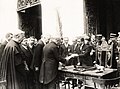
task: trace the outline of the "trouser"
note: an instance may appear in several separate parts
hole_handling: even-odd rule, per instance
[[[15,70],[16,68],[16,76],[18,84],[20,89],[28,89],[28,86],[27,75],[24,64],[19,64],[21,65],[16,66]],[[9,87],[7,88],[9,89]]]
[[[42,89],[41,86],[41,85],[39,81],[39,77],[40,71],[39,70],[37,71],[36,72],[34,68],[33,72],[34,76],[34,89]]]
[[[57,79],[54,79],[54,80],[47,84],[42,84],[42,89],[59,89],[59,82],[58,84]]]

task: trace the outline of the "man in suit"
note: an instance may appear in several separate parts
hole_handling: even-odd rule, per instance
[[[91,46],[89,44],[89,38],[88,37],[84,38],[86,39],[82,38],[81,39],[82,44],[80,48],[81,52],[79,55],[80,59],[80,62],[82,66],[86,67],[89,66],[87,67],[92,66],[93,66],[93,62],[91,57],[90,54],[91,50]]]
[[[34,36],[30,36],[28,39],[28,47],[32,54],[33,56],[34,52],[34,49],[36,45],[36,38]],[[31,61],[32,63],[32,60]]]
[[[71,46],[70,44],[70,48],[69,55],[74,54],[78,53],[77,52],[77,38],[75,38],[71,41],[73,42]],[[76,58],[71,58],[68,63],[68,65],[77,65],[77,58],[75,57]]]
[[[36,45],[34,50],[33,59],[31,65],[32,70],[33,69],[35,78],[36,88],[38,84],[39,86],[39,77],[41,64],[42,60],[43,52],[43,48],[48,42],[49,44],[50,36],[51,35],[42,35],[40,40],[38,41],[37,45]]]
[[[55,37],[53,38],[52,38],[50,43],[46,44],[43,49],[43,57],[42,64],[41,66],[39,79],[40,83],[44,84],[43,85],[43,88],[41,89],[56,89],[57,82],[57,78],[58,72],[59,62],[61,62],[65,63],[66,61],[66,60],[62,58],[59,54],[59,46],[61,43],[61,39],[56,37]]]
[[[75,38],[73,41],[73,43],[70,47],[70,55],[73,54],[80,54],[81,53],[80,49],[81,43],[81,39],[79,38]],[[70,59],[69,62],[69,64],[70,62],[72,66],[73,64],[76,71],[76,68],[77,70],[76,65],[80,65],[79,58],[80,57],[74,57]],[[79,86],[79,84],[77,84],[77,79],[72,79],[73,88]],[[78,83],[81,83],[81,81],[78,81]]]
[[[26,37],[21,43],[20,47],[23,53],[24,62],[25,66],[25,69],[27,73],[27,77],[28,87],[29,89],[33,89],[34,84],[33,79],[34,81],[33,72],[30,67],[31,61],[33,58],[33,56],[31,52],[28,47],[28,40]]]
[[[70,44],[67,42],[69,42],[69,38],[68,37],[64,37],[63,40],[63,44],[61,46],[63,50],[62,55],[64,57],[68,56],[69,54],[70,48]]]
[[[90,55],[90,53],[92,49],[91,45],[89,43],[90,38],[87,36],[83,37],[85,38],[81,38],[81,43],[82,43],[80,47],[81,53],[79,54],[80,64],[82,66],[86,68],[89,68],[93,66],[93,61]],[[79,80],[80,85],[81,89],[85,89],[85,87],[83,84],[81,87],[82,81]],[[86,83],[87,85],[91,85],[91,81],[87,80],[86,79]]]

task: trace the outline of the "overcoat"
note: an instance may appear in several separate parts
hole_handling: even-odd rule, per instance
[[[9,89],[27,89],[26,78],[26,74],[25,70],[24,61],[22,57],[23,54],[22,53],[20,48],[19,43],[15,42],[16,41],[11,40],[6,46],[3,52],[3,53],[0,64],[0,81],[3,82],[4,85],[6,83],[7,84],[6,88]]]
[[[48,43],[48,44],[44,46],[43,51],[43,58],[41,67],[40,72],[39,81],[44,84],[48,84],[49,83],[57,77],[58,72],[59,62],[65,62],[66,60],[60,57],[59,54],[59,48],[56,43],[52,42]]]
[[[80,55],[79,53],[80,61],[82,63],[82,67],[83,65],[88,66],[93,66],[93,62],[91,57],[90,54],[91,50],[91,46],[87,44],[84,44],[82,48]]]

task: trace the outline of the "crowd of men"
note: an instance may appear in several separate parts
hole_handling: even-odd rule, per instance
[[[116,37],[113,37],[112,38],[113,34],[111,36],[108,42],[107,42],[103,36],[101,39],[96,40],[96,37],[94,36],[90,38],[89,36],[80,37],[76,37],[72,42],[74,43],[70,44],[69,43],[69,38],[65,36],[62,40],[60,37],[53,37],[49,35],[45,35],[45,36],[42,35],[40,40],[38,40],[33,36],[32,36],[28,38],[25,37],[25,33],[23,31],[19,31],[13,34],[11,33],[6,34],[6,38],[5,42],[1,43],[0,50],[0,86],[6,89],[57,89],[58,85],[57,86],[58,76],[58,71],[59,63],[61,62],[65,66],[74,65],[75,69],[77,65],[87,67],[94,66],[94,61],[99,64],[99,62],[96,58],[96,49],[109,49],[111,48],[113,56],[112,56],[111,60],[114,60],[112,61],[112,65],[111,67],[109,60],[108,63],[108,67],[115,68],[117,68],[117,60],[119,60],[118,51],[119,53],[119,43],[120,39],[116,40]]]

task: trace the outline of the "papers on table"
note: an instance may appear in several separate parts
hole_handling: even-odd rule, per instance
[[[68,60],[72,58],[80,56],[77,54],[71,54],[71,55],[66,57],[65,59]]]

